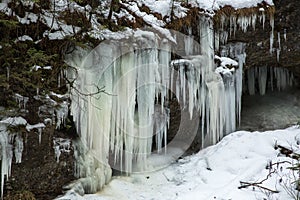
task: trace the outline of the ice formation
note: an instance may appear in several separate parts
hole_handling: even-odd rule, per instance
[[[24,148],[23,143],[23,138],[19,135],[17,135],[15,139],[14,147],[14,151],[16,160],[16,163],[21,163],[22,159],[22,153]]]
[[[262,23],[263,29],[265,26],[265,22],[267,17],[268,17],[270,26],[271,26],[270,36],[269,41],[270,39],[270,46],[269,50],[271,54],[274,52],[274,14],[275,12],[274,7],[267,6],[266,8],[260,7],[257,11],[250,13],[245,13],[241,12],[240,14],[236,14],[235,12],[231,13],[225,12],[219,16],[220,24],[220,28],[217,33],[216,36],[216,44],[218,45],[215,45],[217,48],[219,43],[224,44],[226,44],[229,35],[230,37],[234,36],[237,30],[239,29],[245,32],[251,27],[254,31],[258,20]],[[280,43],[280,38],[278,38],[278,42]]]
[[[28,124],[26,125],[26,129],[27,131],[31,131],[32,129],[36,129],[38,132],[39,144],[41,144],[42,134],[43,129],[46,127],[44,123],[37,123],[39,124],[32,125]]]
[[[292,72],[287,69],[278,67],[269,67],[264,66],[260,67],[252,68],[246,70],[246,79],[247,89],[246,91],[251,95],[258,93],[261,95],[265,94],[267,90],[274,91],[272,90],[277,89],[279,91],[281,91],[289,87],[293,86],[294,82],[294,76]]]
[[[11,165],[13,153],[12,150],[12,146],[10,143],[10,137],[5,127],[3,131],[3,127],[1,126],[0,138],[1,150],[1,197],[3,197],[3,190],[5,178],[6,176],[6,180],[10,175],[11,171]]]
[[[15,156],[15,162],[17,163],[21,163],[22,158],[23,146],[23,140],[20,134],[8,131],[8,127],[22,126],[27,124],[27,122],[24,118],[20,117],[10,117],[1,121],[0,122],[0,149],[1,171],[1,199],[3,196],[3,190],[5,179],[7,180],[11,173],[11,168],[13,157],[13,152]]]
[[[69,106],[68,102],[64,101],[63,103],[59,104],[59,108],[58,108],[54,111],[56,111],[57,122],[56,120],[56,129],[60,129],[62,125],[64,128],[66,124],[66,120],[68,116]]]
[[[60,156],[63,153],[70,153],[71,151],[71,141],[70,139],[58,138],[54,138],[53,141],[53,145],[56,161],[59,162]]]
[[[94,192],[101,188],[111,178],[112,168],[129,173],[137,171],[147,170],[147,159],[153,155],[168,154],[167,143],[167,129],[169,122],[168,102],[170,97],[175,96],[181,106],[181,110],[187,110],[190,118],[200,117],[199,124],[202,147],[216,143],[225,135],[235,130],[236,124],[240,119],[243,65],[245,61],[244,45],[240,43],[224,47],[222,61],[220,66],[215,66],[214,44],[215,40],[212,22],[210,18],[203,17],[199,22],[199,46],[188,37],[184,37],[185,44],[182,59],[171,60],[172,44],[167,39],[162,39],[154,32],[138,30],[132,33],[132,37],[125,40],[105,42],[84,57],[84,52],[72,57],[68,62],[77,68],[77,72],[72,71],[68,73],[68,77],[73,80],[76,78],[71,89],[71,113],[81,140],[74,147],[76,161],[76,176],[81,177],[81,181],[86,192]],[[223,56],[229,56],[237,60],[227,59]],[[105,93],[100,92],[100,88],[105,88]]]
[[[18,104],[20,109],[22,109],[26,110],[26,106],[29,100],[29,97],[26,97],[21,95],[17,93],[16,93],[14,97]]]

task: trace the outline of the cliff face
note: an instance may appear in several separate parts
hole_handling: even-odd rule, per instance
[[[228,40],[230,41],[241,41],[247,43],[247,59],[246,68],[263,66],[280,67],[288,68],[294,72],[300,78],[300,6],[298,1],[292,0],[274,0],[276,9],[275,16],[274,39],[274,46],[270,54],[270,35],[271,29],[267,20],[264,29],[259,24],[255,30],[250,30],[246,32],[238,31],[235,37]],[[6,188],[8,199],[13,192],[24,189],[33,192],[37,198],[52,198],[60,193],[62,185],[74,179],[73,174],[73,159],[71,155],[62,157],[62,162],[56,163],[52,144],[53,140],[53,133],[57,137],[66,137],[68,136],[53,130],[55,127],[48,127],[42,139],[42,145],[39,145],[36,137],[29,135],[30,144],[25,147],[24,162],[20,164],[14,164],[12,170],[12,176],[9,182],[7,182]],[[30,41],[25,41],[21,44],[29,45],[24,47],[15,45],[14,41],[17,36],[8,39],[12,41],[11,48],[18,53],[29,47],[33,47],[50,55],[54,52],[62,51],[66,48],[62,44],[71,45],[74,40],[49,40],[49,38],[43,37],[38,45]],[[138,16],[138,12],[134,13],[123,5],[116,6],[116,11],[123,9],[132,14],[135,18],[134,23],[126,18],[127,14],[121,17],[116,19],[117,24],[105,21],[104,16],[98,20],[109,28],[116,31],[128,26],[132,28],[142,27],[147,23],[142,19],[142,15]],[[0,31],[3,35],[10,36],[19,30],[31,36],[34,41],[40,39],[47,28],[45,25],[39,22],[30,26],[24,25],[18,29],[11,24],[8,24],[12,31],[4,32],[4,28]],[[199,12],[197,9],[191,9],[186,21],[180,19],[172,24],[166,24],[167,27],[183,31],[188,26],[192,26],[197,23],[196,17]],[[57,61],[56,58],[50,57],[40,65],[50,64],[57,68],[62,65],[62,60]],[[24,90],[17,88],[15,92],[28,92],[35,93],[35,87],[31,85]],[[81,36],[84,43],[95,41],[90,38],[86,39],[79,33],[70,39],[78,40]],[[15,84],[18,77],[14,77],[12,73],[15,68],[11,67],[11,78],[8,84]],[[45,74],[44,77],[58,77],[60,70],[53,70],[53,75]],[[4,22],[12,19],[3,14],[0,28],[4,26]],[[154,14],[158,25],[163,21],[163,17],[158,14]],[[3,53],[3,58],[8,58],[8,46],[6,47],[3,42],[2,46],[6,53]],[[49,81],[49,88],[52,90],[57,79]],[[86,16],[78,12],[69,16],[71,22],[76,13],[80,16]],[[27,116],[37,124],[40,119],[33,120],[36,115]],[[89,19],[83,18],[82,22],[77,20],[78,26],[82,26],[82,23]],[[144,10],[147,14],[149,8],[145,6],[140,10]],[[18,64],[22,63],[23,60],[16,59]],[[27,72],[33,64],[29,62]],[[25,71],[20,65],[17,65],[18,69]],[[2,74],[6,73],[6,68],[2,68]],[[25,14],[20,9],[20,16]],[[48,48],[56,46],[62,46],[58,48]],[[94,10],[90,11],[92,17]],[[90,29],[89,24],[85,29]],[[56,90],[61,92],[61,87]],[[7,59],[2,59],[2,61],[6,60],[11,61]],[[12,59],[11,63],[16,62]],[[9,87],[5,85],[4,89]],[[19,70],[14,73],[18,74]],[[63,21],[67,21],[66,17]],[[75,26],[71,27],[75,30]],[[14,57],[13,52],[11,57]],[[179,122],[174,122],[178,125]],[[52,64],[56,62],[59,64]],[[49,73],[48,71],[42,73]],[[9,95],[2,95],[6,97]]]
[[[282,51],[278,65],[281,66],[291,68],[291,70],[295,71],[299,78],[300,75],[300,5],[298,1],[288,0],[282,1],[284,0],[275,0],[274,2],[276,6],[275,21],[276,31],[283,35],[286,29],[286,42],[283,38]]]
[[[274,43],[273,48],[270,54],[270,29],[269,22],[266,22],[265,29],[259,28],[255,30],[251,30],[245,33],[238,32],[233,40],[239,40],[243,41],[247,43],[247,67],[259,67],[263,66],[276,67],[282,67],[287,68],[295,73],[298,78],[300,74],[300,6],[299,2],[291,0],[274,0],[275,6],[275,16],[274,23],[275,21],[274,32]]]

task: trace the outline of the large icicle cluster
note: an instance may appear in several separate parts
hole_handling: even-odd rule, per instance
[[[248,8],[238,10],[238,11],[233,8],[229,6],[226,6],[219,11],[217,15],[215,15],[215,21],[217,21],[220,27],[216,36],[215,44],[216,50],[220,44],[226,44],[227,40],[230,36],[235,36],[236,31],[239,29],[245,32],[250,28],[254,30],[256,29],[256,25],[258,20],[262,25],[264,29],[265,25],[266,17],[268,17],[270,26],[271,26],[270,36],[269,41],[270,39],[270,52],[271,54],[275,51],[273,47],[274,45],[274,18],[275,8],[272,6],[266,5],[262,7]],[[277,57],[279,54],[280,47],[277,51]],[[248,11],[251,10],[253,11]]]
[[[81,178],[82,184],[86,192],[94,192],[101,188],[111,178],[112,168],[129,173],[136,171],[148,170],[147,159],[154,154],[158,155],[162,153],[168,154],[167,143],[167,129],[169,122],[168,100],[170,96],[175,95],[183,110],[188,110],[190,118],[199,117],[201,130],[202,146],[215,143],[221,139],[224,135],[235,130],[236,120],[240,118],[242,75],[243,65],[245,58],[242,45],[231,49],[239,63],[230,59],[221,58],[221,67],[215,65],[213,28],[211,19],[203,17],[199,23],[199,29],[200,47],[195,47],[195,42],[185,37],[185,54],[195,53],[194,49],[200,51],[201,55],[185,56],[181,59],[171,61],[171,45],[166,39],[162,39],[153,32],[140,30],[134,31],[132,36],[122,40],[105,42],[86,56],[81,51],[67,61],[77,68],[77,72],[73,71],[68,74],[69,78],[75,81],[71,88],[71,112],[81,140],[74,148],[76,161],[76,175]],[[227,65],[229,60],[232,65],[230,70]],[[104,87],[105,93],[101,92]]]
[[[272,91],[276,89],[276,90],[281,91],[289,87],[293,86],[294,82],[294,74],[287,69],[278,67],[269,67],[263,66],[261,67],[257,67],[248,69],[246,72],[246,81],[247,89],[246,91],[251,95],[258,93],[263,96],[266,92],[268,90]]]
[[[27,122],[24,118],[20,117],[10,117],[1,121],[0,122],[0,149],[1,171],[1,199],[3,196],[3,191],[5,179],[7,180],[9,177],[11,173],[11,168],[13,157],[14,154],[16,163],[21,163],[22,158],[23,146],[23,140],[20,134],[18,133],[13,133],[9,131],[8,132],[8,127],[13,127],[21,125],[25,125],[28,123]]]

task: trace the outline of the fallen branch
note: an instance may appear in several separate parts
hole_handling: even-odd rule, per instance
[[[279,193],[279,191],[277,190],[273,190],[263,186],[260,184],[264,184],[262,183],[267,180],[272,174],[276,172],[275,168],[273,171],[270,171],[266,178],[260,181],[261,182],[256,182],[252,183],[248,182],[240,181],[241,186],[238,187],[238,189],[247,188],[251,186],[253,187],[257,187],[264,190],[274,193]]]
[[[286,156],[287,157],[289,157],[296,160],[300,160],[300,154],[295,153],[293,150],[280,145],[276,145],[275,148],[275,149],[279,149],[280,153]]]

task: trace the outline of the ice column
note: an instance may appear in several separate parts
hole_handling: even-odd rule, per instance
[[[3,191],[5,178],[5,176],[7,180],[11,173],[11,164],[13,155],[12,146],[10,143],[9,133],[7,132],[5,127],[1,126],[0,137],[0,141],[1,147],[0,145],[1,155],[1,199],[3,196]]]
[[[258,90],[260,95],[264,95],[269,88],[272,92],[275,87],[278,91],[281,91],[293,85],[294,83],[294,78],[293,73],[288,70],[288,69],[277,67],[268,67],[264,66],[262,67],[256,67],[248,69],[246,73],[247,77],[248,91],[250,95],[254,95],[256,92],[256,85],[258,85]],[[269,86],[270,88],[267,87]]]

